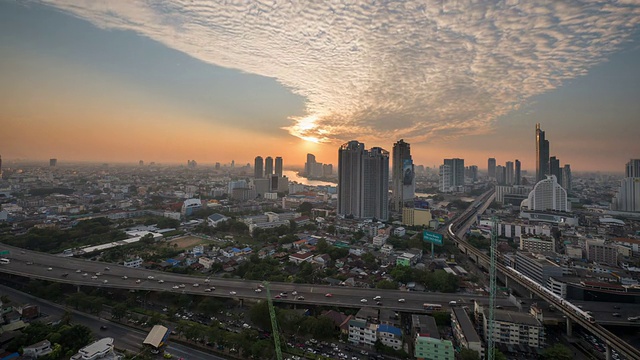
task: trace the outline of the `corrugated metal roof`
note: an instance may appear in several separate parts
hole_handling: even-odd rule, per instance
[[[161,325],[155,325],[149,333],[143,342],[143,344],[147,344],[155,347],[159,347],[162,343],[164,338],[169,329]]]

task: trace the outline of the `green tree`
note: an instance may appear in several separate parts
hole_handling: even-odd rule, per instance
[[[376,288],[381,289],[391,289],[396,290],[398,287],[396,282],[388,280],[381,280],[376,284]]]
[[[224,305],[219,301],[215,299],[208,297],[206,297],[199,303],[197,307],[197,311],[209,316],[210,316],[218,312]]]
[[[573,357],[571,350],[567,347],[559,343],[557,343],[552,346],[544,350],[542,355],[544,359],[549,360],[571,360]]]
[[[317,244],[316,245],[316,250],[321,254],[327,253],[329,251],[330,247],[327,242],[323,237],[322,239],[318,240]]]
[[[367,268],[372,269],[378,269],[377,260],[376,258],[372,253],[368,252],[361,256],[361,259],[364,261]]]
[[[111,314],[113,318],[119,320],[124,317],[127,314],[128,306],[124,303],[121,302],[112,307],[112,309]]]
[[[311,215],[311,211],[314,205],[309,202],[304,202],[300,204],[296,210],[304,215],[310,216]]]
[[[480,360],[480,356],[478,352],[467,348],[462,348],[460,352],[460,360]]]
[[[261,301],[254,305],[253,305],[249,311],[249,317],[254,324],[261,328],[265,330],[271,329],[271,323],[269,309],[267,301]]]
[[[449,312],[444,312],[440,311],[442,312],[434,312],[432,315],[436,321],[437,325],[442,326],[446,326],[451,325],[451,316]]]

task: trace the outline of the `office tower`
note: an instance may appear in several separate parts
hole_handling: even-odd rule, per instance
[[[221,169],[221,165],[220,162],[216,162],[215,165],[215,170],[219,170]]]
[[[545,132],[540,129],[540,125],[538,122],[536,125],[536,181],[540,181],[545,179],[547,174],[549,174],[549,141],[545,137]]]
[[[562,169],[562,187],[566,190],[568,194],[572,192],[572,180],[571,169],[569,164],[565,164],[563,168]]]
[[[393,197],[392,204],[393,210],[400,213],[405,205],[410,206],[414,198],[415,188],[415,172],[410,150],[410,145],[402,139],[393,145],[392,156],[392,193]]]
[[[488,177],[496,179],[496,159],[494,158],[489,158],[488,161]]]
[[[444,159],[444,165],[450,165],[451,178],[450,182],[452,187],[464,186],[465,180],[465,172],[464,159],[455,158],[451,159]]]
[[[440,191],[444,192],[448,192],[452,191],[452,185],[451,166],[449,165],[444,164],[439,167],[439,187]]]
[[[547,178],[537,183],[529,194],[526,203],[530,211],[547,211],[547,210],[568,212],[571,211],[570,203],[567,199],[567,193],[557,182],[555,175],[548,175]]]
[[[57,159],[55,158],[51,158],[49,161],[49,166],[51,167],[55,167],[57,164]]]
[[[469,175],[468,175],[472,180],[473,182],[477,182],[478,178],[478,166],[474,165],[470,165],[472,166],[469,166]]]
[[[313,168],[316,162],[316,159],[314,155],[312,154],[307,154],[307,160],[305,164],[305,175],[310,177],[313,171]]]
[[[230,167],[233,169],[235,166],[235,161],[233,160],[232,159]]]
[[[611,210],[630,212],[640,212],[640,159],[632,159],[626,164],[625,171],[625,178],[621,182],[619,190],[612,199],[611,206]]]
[[[505,183],[508,185],[514,185],[515,181],[514,180],[515,176],[514,167],[514,163],[510,161],[507,161],[505,165],[505,172],[506,176],[505,177]]]
[[[1,180],[2,172],[2,159],[0,155],[0,178]]]
[[[496,180],[499,185],[505,185],[506,183],[506,168],[501,165],[497,165],[496,168]]]
[[[562,174],[559,159],[554,156],[549,158],[549,175],[555,175],[559,184],[562,184]]]
[[[339,148],[338,159],[338,214],[344,216],[352,216],[356,218],[375,218],[382,220],[388,220],[388,192],[389,170],[389,153],[381,148],[373,148],[369,151],[365,151],[364,144],[354,140],[344,144]]]
[[[625,177],[628,178],[640,178],[640,159],[631,159],[625,166]]]
[[[521,185],[522,180],[521,169],[521,163],[517,158],[515,161],[515,185]]]
[[[327,177],[328,176],[332,176],[333,174],[333,168],[332,164],[324,164],[323,167],[323,171],[322,169],[323,176]]]
[[[283,161],[282,157],[276,157],[275,160],[275,175],[282,177],[283,175]]]
[[[257,156],[255,159],[254,164],[254,178],[262,178],[263,176],[263,159],[261,156]]]
[[[269,156],[265,158],[265,178],[269,178],[273,173],[273,158]]]

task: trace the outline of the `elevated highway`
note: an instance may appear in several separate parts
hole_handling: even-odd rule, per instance
[[[496,270],[504,275],[508,279],[517,283],[534,295],[559,309],[567,317],[567,329],[570,334],[572,322],[578,323],[586,329],[603,340],[606,345],[606,356],[607,360],[611,359],[611,346],[630,359],[640,359],[640,350],[627,343],[605,328],[596,322],[591,321],[575,311],[575,310],[568,301],[560,301],[556,298],[551,296],[546,292],[514,275],[508,268],[499,261],[496,265]],[[448,232],[448,238],[454,242],[460,249],[468,255],[475,258],[477,263],[490,264],[490,256],[479,250],[468,243],[464,238],[469,226],[475,222],[478,215],[484,212],[495,196],[492,190],[483,195],[475,202],[457,219],[449,225]]]
[[[0,272],[28,278],[92,287],[164,292],[249,300],[266,299],[266,291],[256,292],[262,282],[238,279],[208,278],[135,268],[69,257],[64,257],[26,250],[0,244],[0,250],[10,250],[10,263],[0,265]],[[355,308],[370,307],[406,312],[426,313],[423,307],[424,303],[442,304],[445,309],[451,300],[463,305],[472,305],[473,301],[488,303],[487,299],[466,294],[405,291],[318,285],[271,282],[270,287],[274,296],[286,292],[286,297],[281,296],[273,301],[301,305],[319,305]],[[512,305],[506,297],[499,297],[498,304],[505,307]],[[382,305],[377,305],[373,298],[378,295],[382,297]],[[293,290],[298,293],[294,297]]]

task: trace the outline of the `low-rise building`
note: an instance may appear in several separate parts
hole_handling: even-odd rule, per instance
[[[368,321],[360,319],[353,319],[349,321],[349,342],[353,344],[360,345],[374,346],[374,345],[377,340],[377,334],[378,324],[370,323]]]
[[[208,257],[202,256],[198,258],[198,263],[202,265],[206,270],[210,270],[212,266],[215,262],[214,260]]]
[[[515,269],[543,285],[545,285],[549,277],[553,276],[558,278],[563,276],[569,274],[569,269],[564,265],[559,264],[549,260],[545,256],[523,251],[517,251],[516,258]]]
[[[435,319],[431,316],[423,315],[412,315],[412,337],[414,342],[413,353],[415,358],[419,360],[455,360],[455,350],[452,342],[441,338]]]
[[[30,357],[34,359],[48,354],[52,352],[51,344],[48,340],[44,340],[39,342],[23,348],[23,356]]]
[[[400,350],[403,346],[402,335],[402,331],[400,328],[390,325],[386,324],[382,324],[377,327],[378,338],[383,345],[391,347],[396,350]]]
[[[311,253],[303,253],[297,252],[299,253],[290,254],[289,257],[289,261],[290,261],[296,264],[300,264],[303,262],[309,262],[313,258],[313,254]]]
[[[406,229],[403,227],[398,227],[393,230],[393,235],[399,237],[401,237],[405,235],[406,233]]]
[[[432,215],[430,209],[414,208],[408,208],[404,207],[402,211],[402,224],[409,226],[427,226],[432,219]]]
[[[143,260],[143,259],[139,257],[134,257],[136,258],[131,258],[124,261],[123,264],[125,267],[134,268],[139,268],[142,266]]]
[[[485,338],[488,342],[489,336],[493,336],[493,339],[496,344],[515,345],[523,345],[536,349],[545,347],[545,332],[543,324],[531,314],[514,312],[505,310],[494,310],[494,321],[493,334],[489,333],[488,309],[482,309],[483,327]]]
[[[99,340],[79,350],[77,354],[71,357],[72,360],[88,360],[107,359],[116,358],[114,351],[114,344],[113,346],[114,339],[110,337],[106,337]]]
[[[452,310],[451,322],[452,320],[452,331],[457,343],[460,347],[469,349],[478,352],[480,359],[484,359],[484,346],[472,322],[464,308],[458,307],[454,307]]]
[[[520,250],[534,252],[534,253],[555,252],[555,240],[553,237],[540,235],[538,236],[534,236],[527,234],[520,234]]]
[[[380,247],[384,245],[389,237],[388,235],[378,235],[374,237],[372,242],[373,246]]]

